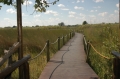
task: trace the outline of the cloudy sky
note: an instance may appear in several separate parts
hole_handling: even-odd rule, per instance
[[[33,0],[28,0],[27,5],[26,2],[22,5],[22,12],[23,26],[27,26],[44,25],[58,25],[58,23],[63,22],[67,25],[82,24],[82,23],[85,19],[89,24],[102,23],[100,22],[111,23],[118,22],[119,20],[119,0],[58,0],[60,1],[56,3],[58,4],[52,5],[50,5],[50,6],[45,13],[36,12],[33,14],[32,14],[34,10],[34,6],[33,8],[35,1]],[[2,7],[0,11],[0,27],[12,26],[17,24],[16,21],[16,10],[13,6],[9,6],[1,4],[2,6]],[[50,2],[55,1],[53,0],[47,0]]]

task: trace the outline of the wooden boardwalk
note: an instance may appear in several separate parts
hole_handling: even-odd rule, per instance
[[[84,50],[83,41],[83,35],[78,33],[76,33],[74,37],[65,45],[61,48],[47,64],[39,78],[40,79],[98,79],[98,76],[96,74],[86,62],[86,55]]]

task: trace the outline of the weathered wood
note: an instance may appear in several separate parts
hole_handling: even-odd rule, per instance
[[[119,53],[116,51],[112,51],[112,55],[113,55],[118,58],[120,59],[120,53]]]
[[[65,44],[67,40],[67,35],[63,38],[65,39]]]
[[[12,55],[11,55],[8,60],[8,62],[7,67],[11,65],[12,63]],[[5,79],[11,79],[11,73],[7,75]]]
[[[50,62],[48,62],[46,66],[40,76],[39,79],[91,79],[89,78],[94,79],[99,79],[97,75],[92,69],[86,62],[86,57],[85,59],[86,55],[84,49],[83,42],[83,38],[82,34],[76,33],[75,37],[73,37],[70,41],[66,43],[66,45],[61,48],[62,49],[58,51],[53,57],[54,58],[51,58]]]
[[[70,33],[70,40],[71,38],[71,31]]]
[[[65,39],[63,35],[63,45],[65,45]]]
[[[60,50],[60,37],[58,37],[58,50]]]
[[[117,46],[120,53],[120,43],[117,44]]]
[[[14,44],[13,44],[12,48],[8,51],[8,53],[1,58],[0,59],[0,66],[2,66],[9,57],[17,50],[20,45],[20,43],[18,42]]]
[[[87,43],[84,35],[83,37],[83,41],[85,53],[87,54]]]
[[[86,49],[87,53],[87,58],[86,62],[89,62],[89,55],[91,46],[90,45],[90,40],[89,42],[88,40]]]
[[[9,66],[2,71],[0,73],[0,79],[2,79],[7,76],[7,75],[11,73],[17,68],[28,61],[28,58],[29,60],[31,56],[29,55],[26,56],[20,60],[19,60],[15,63]]]
[[[90,47],[90,41],[88,41],[87,48],[88,53],[87,51],[88,55],[89,57],[90,49],[91,45]]]
[[[49,48],[49,40],[47,40],[47,63],[50,59],[50,55]]]
[[[119,79],[120,77],[120,54],[116,51],[112,51],[112,56],[113,54],[116,58],[113,59],[113,70],[114,76],[113,74],[113,79]]]
[[[22,16],[21,3],[22,0],[16,0],[17,4],[17,23],[18,37],[18,42],[21,44],[18,50],[18,60],[21,60],[19,59],[23,58],[23,43],[22,30]],[[23,79],[23,72],[24,70],[22,66],[20,66],[19,69],[19,78],[22,79]]]
[[[120,77],[120,59],[116,58],[114,58],[113,61],[113,70],[114,76],[113,74],[113,79],[119,79]]]
[[[74,35],[74,30],[72,33],[72,38]]]
[[[69,33],[67,36],[67,42],[69,38]]]
[[[24,65],[24,79],[30,79],[29,67],[29,63],[27,61]]]

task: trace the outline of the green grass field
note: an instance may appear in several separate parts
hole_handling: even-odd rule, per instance
[[[118,28],[119,26],[119,24],[100,24],[98,25],[87,25],[79,27],[79,29],[83,30],[83,34],[85,35],[86,39],[91,41],[91,43],[98,52],[106,57],[110,58],[111,59],[107,59],[101,56],[94,51],[92,47],[91,48],[89,58],[89,63],[90,65],[98,75],[100,78],[101,79],[112,79],[113,75],[113,57],[115,57],[111,55],[111,51],[116,50],[114,51],[119,51],[120,47],[118,46],[120,43],[120,29]]]
[[[78,27],[41,27],[27,28],[29,27],[23,28],[23,43],[24,55],[29,54],[30,54],[32,58],[38,54],[41,51],[45,44],[48,39],[52,42],[56,41],[59,35],[61,38],[64,34],[64,36],[73,30],[80,31],[85,35],[86,39],[91,41],[91,43],[95,48],[98,52],[105,56],[111,58],[109,59],[104,58],[99,55],[91,48],[89,58],[89,63],[90,65],[98,75],[100,78],[101,79],[112,79],[113,74],[112,67],[112,60],[114,56],[111,55],[111,51],[115,50],[118,51],[119,51],[120,47],[119,48],[120,42],[120,29],[118,28],[119,24],[96,24],[92,25],[82,25]],[[0,56],[4,55],[4,49],[8,49],[14,43],[17,41],[17,32],[16,28],[1,28],[0,31]],[[30,69],[30,78],[33,79],[37,79],[40,75],[47,62],[46,61],[46,50],[44,50],[42,54],[37,58],[31,61],[29,61]],[[49,46],[51,47],[50,49],[51,57],[54,55],[57,50],[57,44]],[[12,76],[15,79],[18,77],[18,70],[14,71],[16,72],[13,72]],[[17,51],[13,56],[14,59],[17,59]],[[66,41],[67,43],[67,38]],[[62,47],[62,42],[61,45]]]
[[[39,54],[40,52],[43,48],[46,43],[47,40],[51,41],[49,42],[51,43],[55,42],[58,38],[59,37],[61,37],[66,35],[70,33],[71,31],[71,29],[67,29],[64,27],[60,28],[62,27],[38,27],[36,28],[23,28],[23,50],[24,56],[28,54],[30,54],[32,58]],[[0,29],[0,56],[4,55],[4,49],[9,49],[9,47],[11,47],[13,43],[17,42],[17,29],[15,28],[4,28]],[[33,79],[37,79],[40,75],[47,62],[46,61],[46,49],[45,49],[42,54],[33,60],[29,61],[30,71],[30,78]],[[50,45],[50,53],[51,57],[56,53],[57,49],[57,43],[53,44],[55,45]],[[15,79],[19,78],[18,77],[18,71],[17,69],[14,73],[13,71],[12,77]],[[18,59],[17,55],[17,51],[13,56],[13,60],[17,60]],[[5,63],[1,69],[4,68],[6,63]],[[67,42],[68,41],[66,37],[65,42]],[[63,43],[61,41],[61,48]]]

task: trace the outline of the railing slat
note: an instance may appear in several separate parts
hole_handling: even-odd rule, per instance
[[[15,63],[9,66],[2,71],[0,73],[0,79],[4,78],[5,77],[12,72],[17,68],[23,64],[29,60],[27,59],[31,59],[29,58],[32,56],[28,55],[27,56],[23,58],[20,60],[19,60]]]
[[[7,54],[2,57],[4,58],[0,58],[0,66],[2,66],[9,57],[17,50],[20,45],[18,41],[16,44],[13,44],[12,48],[9,50]]]
[[[120,53],[119,53],[116,51],[112,51],[112,55],[113,55],[118,58],[120,59]]]
[[[24,79],[30,79],[29,67],[29,63],[27,61],[24,65]]]
[[[47,48],[46,46],[47,50],[47,63],[50,59],[50,55],[49,48],[49,40],[47,40]]]
[[[120,68],[120,53],[119,53],[116,51],[112,51],[111,54],[112,52],[112,56],[113,54],[116,58],[113,59],[113,70],[114,76],[113,74],[113,79],[119,79],[120,77],[120,70],[119,72]]]

